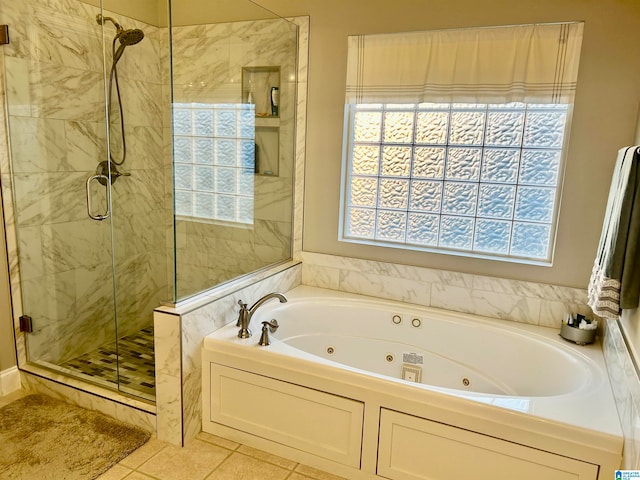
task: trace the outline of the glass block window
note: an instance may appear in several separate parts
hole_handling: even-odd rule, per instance
[[[567,104],[509,104],[431,103],[427,104],[361,104],[348,106],[348,160],[343,182],[343,217],[340,237],[346,241],[381,244],[422,250],[451,252],[484,257],[550,263],[557,214],[564,140],[569,113]]]
[[[248,224],[253,224],[254,194],[255,129],[254,104],[188,104],[176,103],[173,110],[174,148],[174,182],[176,215],[208,220]]]

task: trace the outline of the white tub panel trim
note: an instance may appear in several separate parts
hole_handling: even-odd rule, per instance
[[[380,419],[380,440],[378,454],[378,475],[395,480],[432,480],[434,476],[427,476],[426,472],[438,472],[438,478],[457,478],[461,479],[482,478],[490,478],[494,480],[511,480],[515,471],[519,480],[596,480],[598,476],[598,465],[579,461],[461,429],[382,408]],[[472,458],[473,462],[463,461]]]
[[[357,468],[360,467],[361,439],[364,405],[360,402],[215,364],[210,364],[211,411],[209,420],[243,430],[282,444],[312,452],[324,458]]]

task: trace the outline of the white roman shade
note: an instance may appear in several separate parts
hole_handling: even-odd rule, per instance
[[[346,103],[408,103],[441,102],[499,103],[508,102],[543,103],[573,103],[583,31],[583,22],[507,26],[371,35],[349,36]]]

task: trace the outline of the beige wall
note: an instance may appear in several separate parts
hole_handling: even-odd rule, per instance
[[[276,15],[248,0],[173,0],[171,4],[172,8],[172,26],[179,26],[210,23],[218,23],[277,18]],[[168,0],[102,0],[103,8],[108,11],[117,13],[159,27],[168,26]],[[101,0],[80,0],[85,3],[98,7]]]
[[[167,0],[102,0],[104,10],[117,13],[155,26],[166,26],[166,20]],[[80,0],[86,3],[98,7],[100,6],[100,0]]]
[[[282,15],[310,15],[310,50],[304,240],[304,251],[333,254],[576,287],[586,287],[598,243],[612,170],[618,149],[633,142],[640,95],[640,43],[630,37],[640,23],[640,3],[635,0],[485,0],[343,0],[259,0],[260,4]],[[542,267],[337,242],[347,35],[461,27],[564,21],[585,20],[585,30],[555,255],[554,267]]]
[[[182,26],[200,24],[221,23],[278,18],[277,16],[268,10],[257,5],[261,3],[260,1],[252,2],[248,0],[172,0],[171,4],[172,26]]]

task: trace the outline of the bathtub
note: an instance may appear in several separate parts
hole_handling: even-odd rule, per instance
[[[497,320],[304,286],[287,292],[288,303],[270,302],[257,309],[250,326],[254,333],[250,339],[238,339],[235,321],[206,337],[203,346],[203,430],[302,462],[350,479],[388,478],[401,480],[467,478],[581,479],[610,479],[621,460],[623,439],[614,402],[599,345],[577,346],[562,340],[554,329]],[[279,330],[270,334],[271,346],[257,346],[262,321],[277,319]]]

